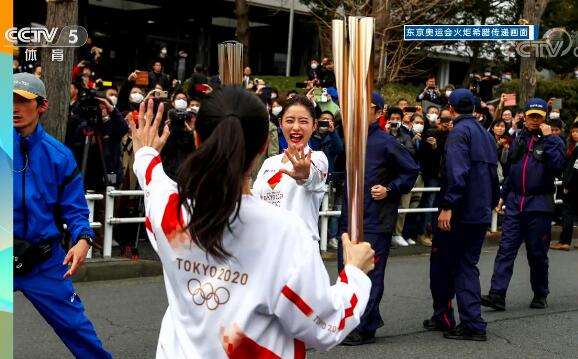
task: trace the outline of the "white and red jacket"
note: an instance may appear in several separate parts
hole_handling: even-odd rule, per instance
[[[311,240],[311,234],[299,217],[250,195],[243,195],[238,219],[231,224],[231,231],[225,230],[222,246],[232,255],[229,260],[219,262],[191,243],[190,236],[181,230],[184,210],[178,206],[179,198],[176,184],[165,174],[158,152],[148,146],[135,153],[134,171],[145,193],[146,226],[149,238],[156,246],[163,265],[168,307],[163,319],[157,349],[157,358],[233,358],[238,359],[261,358],[305,358],[305,347],[327,350],[340,342],[358,325],[368,300],[371,284],[369,278],[357,268],[347,265],[333,287],[320,256],[317,242]]]
[[[267,158],[263,164],[254,182],[252,192],[267,202],[281,208],[287,209],[302,218],[306,224],[313,238],[318,241],[320,240],[318,227],[319,211],[325,192],[325,183],[328,171],[328,160],[324,153],[320,151],[313,151],[311,157],[311,165],[309,178],[304,181],[297,181],[288,175],[278,172],[283,168],[292,170],[294,165],[289,161],[282,163],[283,154]],[[307,147],[304,152],[308,153],[311,149]]]

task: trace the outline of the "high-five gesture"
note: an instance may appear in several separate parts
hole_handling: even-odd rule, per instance
[[[310,174],[311,160],[312,151],[310,150],[308,154],[304,153],[304,146],[296,146],[289,143],[289,148],[285,150],[285,155],[292,164],[293,166],[293,170],[282,169],[279,171],[288,175],[296,180],[307,180]]]
[[[160,103],[157,110],[156,116],[153,121],[154,106],[154,102],[151,98],[145,106],[145,101],[141,102],[139,109],[138,122],[138,128],[133,120],[129,122],[132,136],[133,148],[134,152],[136,152],[141,148],[146,146],[151,147],[160,152],[167,140],[170,133],[168,124],[165,124],[162,135],[158,136],[158,130],[164,111],[164,105]]]

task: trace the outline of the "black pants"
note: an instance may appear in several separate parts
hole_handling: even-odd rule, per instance
[[[563,199],[562,212],[562,224],[563,228],[560,237],[559,242],[563,244],[571,244],[574,224],[574,220],[577,212],[576,197],[573,195],[565,195]]]

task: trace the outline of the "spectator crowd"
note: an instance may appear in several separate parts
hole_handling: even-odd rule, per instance
[[[65,143],[73,152],[78,164],[83,170],[86,190],[104,193],[107,185],[126,190],[137,189],[138,184],[131,168],[134,159],[128,122],[137,121],[139,103],[153,98],[157,107],[162,101],[169,110],[165,112],[163,121],[170,123],[171,135],[162,155],[167,175],[176,178],[180,163],[194,150],[194,138],[195,118],[207,94],[220,85],[219,75],[210,77],[203,66],[196,65],[187,77],[187,68],[178,67],[168,75],[165,71],[166,62],[163,56],[153,62],[148,70],[133,70],[122,83],[106,84],[100,74],[101,49],[94,46],[81,55],[81,60],[73,69],[68,123]],[[270,122],[268,148],[255,165],[253,181],[264,159],[282,153],[288,146],[280,127],[280,117],[285,101],[300,93],[305,94],[315,105],[316,128],[309,142],[309,148],[324,153],[328,160],[328,176],[330,208],[342,211],[344,202],[345,144],[333,63],[328,57],[319,61],[312,59],[308,65],[306,82],[296,84],[296,89],[283,93],[253,75],[250,66],[244,69],[242,86],[259,97],[268,110]],[[372,93],[372,108],[381,130],[394,137],[409,153],[419,168],[419,174],[415,183],[416,188],[440,187],[445,142],[453,126],[447,100],[456,87],[450,84],[440,89],[433,75],[428,77],[423,90],[412,99],[400,98],[394,103],[387,103],[379,92]],[[508,160],[510,145],[516,135],[523,128],[524,111],[509,102],[507,94],[501,94],[495,101],[494,90],[497,84],[512,78],[510,74],[494,75],[487,68],[482,75],[471,75],[469,89],[476,94],[475,115],[479,122],[494,137],[498,159],[498,177],[501,182],[504,178],[504,167]],[[576,172],[578,161],[578,121],[568,126],[560,119],[561,109],[555,105],[556,99],[550,99],[549,104],[548,123],[556,136],[560,136],[567,145],[568,168],[564,173],[558,193],[563,200],[559,216],[564,227],[559,242],[551,244],[552,249],[569,250],[577,201],[578,179]],[[431,246],[431,236],[438,219],[433,211],[422,213],[399,213],[394,223],[392,243],[400,247],[415,245]],[[417,190],[401,196],[399,208],[436,208],[439,200],[437,192]],[[116,227],[115,239],[121,243],[123,255],[135,257],[138,238],[136,223]],[[115,217],[138,217],[143,210],[142,200],[122,197]],[[329,245],[336,249],[339,230],[339,219],[331,216],[328,229]],[[33,71],[40,78],[42,69],[38,66],[24,69],[15,60],[14,71]],[[95,220],[104,219],[104,207],[96,203]],[[102,242],[101,232],[96,240]],[[178,54],[185,59],[186,54]]]

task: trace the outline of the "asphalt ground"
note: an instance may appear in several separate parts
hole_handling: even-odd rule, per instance
[[[483,308],[483,316],[488,322],[488,342],[466,342],[443,339],[440,333],[423,331],[421,322],[432,314],[428,275],[429,255],[398,256],[390,258],[386,269],[385,292],[380,306],[385,326],[377,331],[377,343],[360,347],[337,347],[327,353],[308,351],[308,358],[562,358],[578,358],[578,249],[568,252],[550,251],[550,286],[549,307],[544,310],[529,309],[532,296],[529,281],[529,271],[523,246],[517,260],[507,299],[507,312],[496,312]],[[76,288],[106,348],[117,358],[154,358],[160,324],[167,304],[162,276],[143,278],[77,283]],[[14,358],[68,358],[72,357],[58,338],[21,293],[14,293]],[[480,260],[482,291],[486,293],[489,287],[496,247],[485,247]],[[329,261],[326,265],[332,277],[336,277],[336,263]]]

